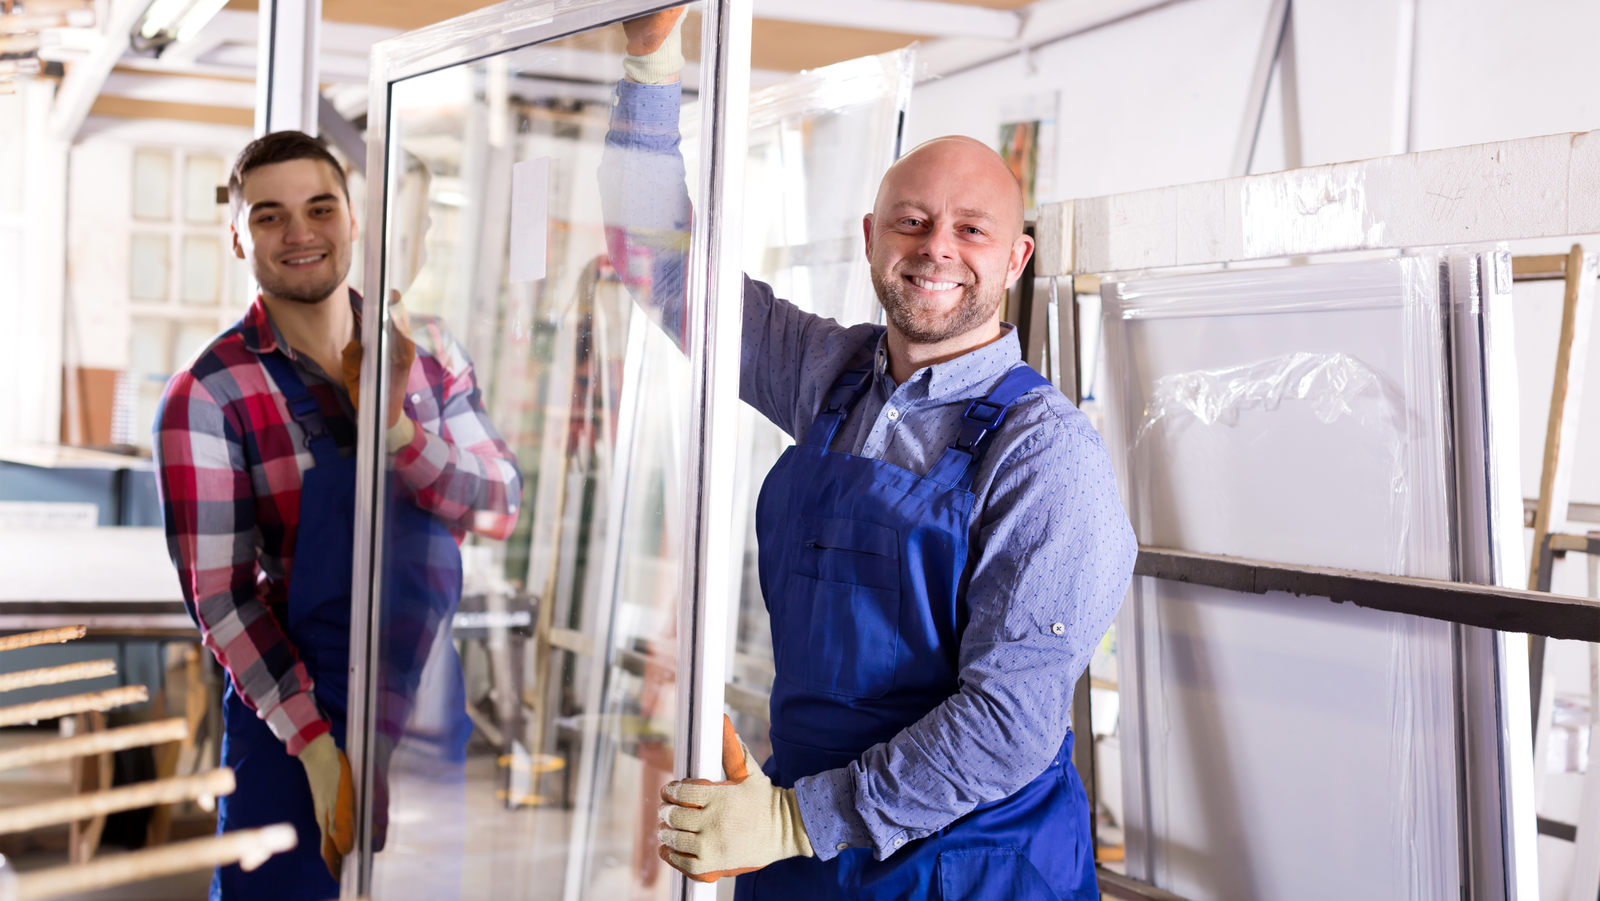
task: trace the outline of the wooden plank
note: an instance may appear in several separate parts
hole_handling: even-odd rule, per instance
[[[257,829],[241,830],[214,837],[106,858],[83,865],[62,867],[26,873],[17,878],[16,901],[49,901],[184,872],[208,869],[237,862],[245,870],[253,870],[275,854],[292,849],[298,841],[294,826],[284,823]]]
[[[50,740],[31,745],[0,750],[0,771],[45,763],[188,739],[190,732],[184,718],[176,717],[168,719],[112,729],[106,731]]]
[[[0,675],[0,693],[25,688],[98,678],[116,674],[115,660],[104,659],[22,671]]]
[[[200,800],[203,807],[209,807],[205,800],[232,793],[235,788],[235,778],[232,769],[223,767],[201,774],[144,782],[98,792],[0,810],[0,833],[16,833],[46,826],[105,816],[112,813],[190,800]]]
[[[86,632],[86,627],[81,625],[54,628],[10,636],[0,637],[0,651],[4,651],[50,644],[57,644],[82,638]]]
[[[1565,265],[1566,277],[1562,323],[1557,345],[1555,372],[1547,421],[1538,505],[1534,521],[1534,549],[1542,548],[1546,535],[1565,527],[1577,439],[1578,418],[1581,407],[1583,379],[1586,366],[1594,295],[1595,262],[1593,257],[1586,258],[1581,245],[1573,244]],[[1528,584],[1530,589],[1537,589],[1539,581],[1540,554],[1531,555]]]
[[[102,712],[124,706],[146,702],[149,698],[147,686],[134,685],[90,693],[81,694],[0,708],[0,726],[11,726],[32,723],[74,714],[90,712]]]
[[[1566,278],[1568,254],[1525,256],[1513,257],[1512,264],[1513,280],[1517,281],[1562,279]]]

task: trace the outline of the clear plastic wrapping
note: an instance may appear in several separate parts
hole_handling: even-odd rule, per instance
[[[1453,643],[1445,623],[1286,595],[1255,596],[1169,581],[1137,579],[1120,620],[1125,812],[1130,871],[1190,899],[1316,898],[1431,899],[1460,893]],[[1341,264],[1226,272],[1109,284],[1102,290],[1109,371],[1110,441],[1135,530],[1144,544],[1293,563],[1439,578],[1453,576],[1446,354],[1436,258],[1424,256]]]

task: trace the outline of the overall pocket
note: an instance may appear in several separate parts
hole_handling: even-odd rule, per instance
[[[1033,865],[1016,847],[981,847],[948,850],[939,853],[937,864],[938,896],[944,901],[1061,901],[1061,897],[1048,883]]]
[[[893,687],[899,639],[900,593],[899,537],[893,528],[857,520],[804,517],[796,531],[801,546],[794,549],[793,564],[786,583],[781,636],[776,636],[782,657],[778,672],[796,673],[799,684],[812,690],[859,698],[880,698]]]

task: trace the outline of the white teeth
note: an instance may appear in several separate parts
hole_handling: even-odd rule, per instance
[[[948,290],[958,287],[958,283],[945,281],[934,281],[914,276],[909,276],[912,283],[925,290],[938,291]]]
[[[319,260],[325,255],[319,254],[311,256],[291,259],[285,261],[286,264],[291,265],[298,265]]]

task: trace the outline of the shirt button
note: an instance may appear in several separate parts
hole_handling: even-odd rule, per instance
[[[899,417],[899,412],[892,408],[887,411],[887,418],[892,421],[897,421]]]
[[[836,850],[841,851],[849,849],[849,843],[845,842],[841,842],[836,845]]]
[[[414,403],[420,403],[422,397],[420,393],[413,393],[411,396],[411,401]]]
[[[1050,627],[1051,632],[1055,635],[1059,636],[1065,634],[1066,628],[1063,623],[1057,622]]]
[[[903,845],[905,839],[898,838],[893,841],[893,845],[896,847]]]

